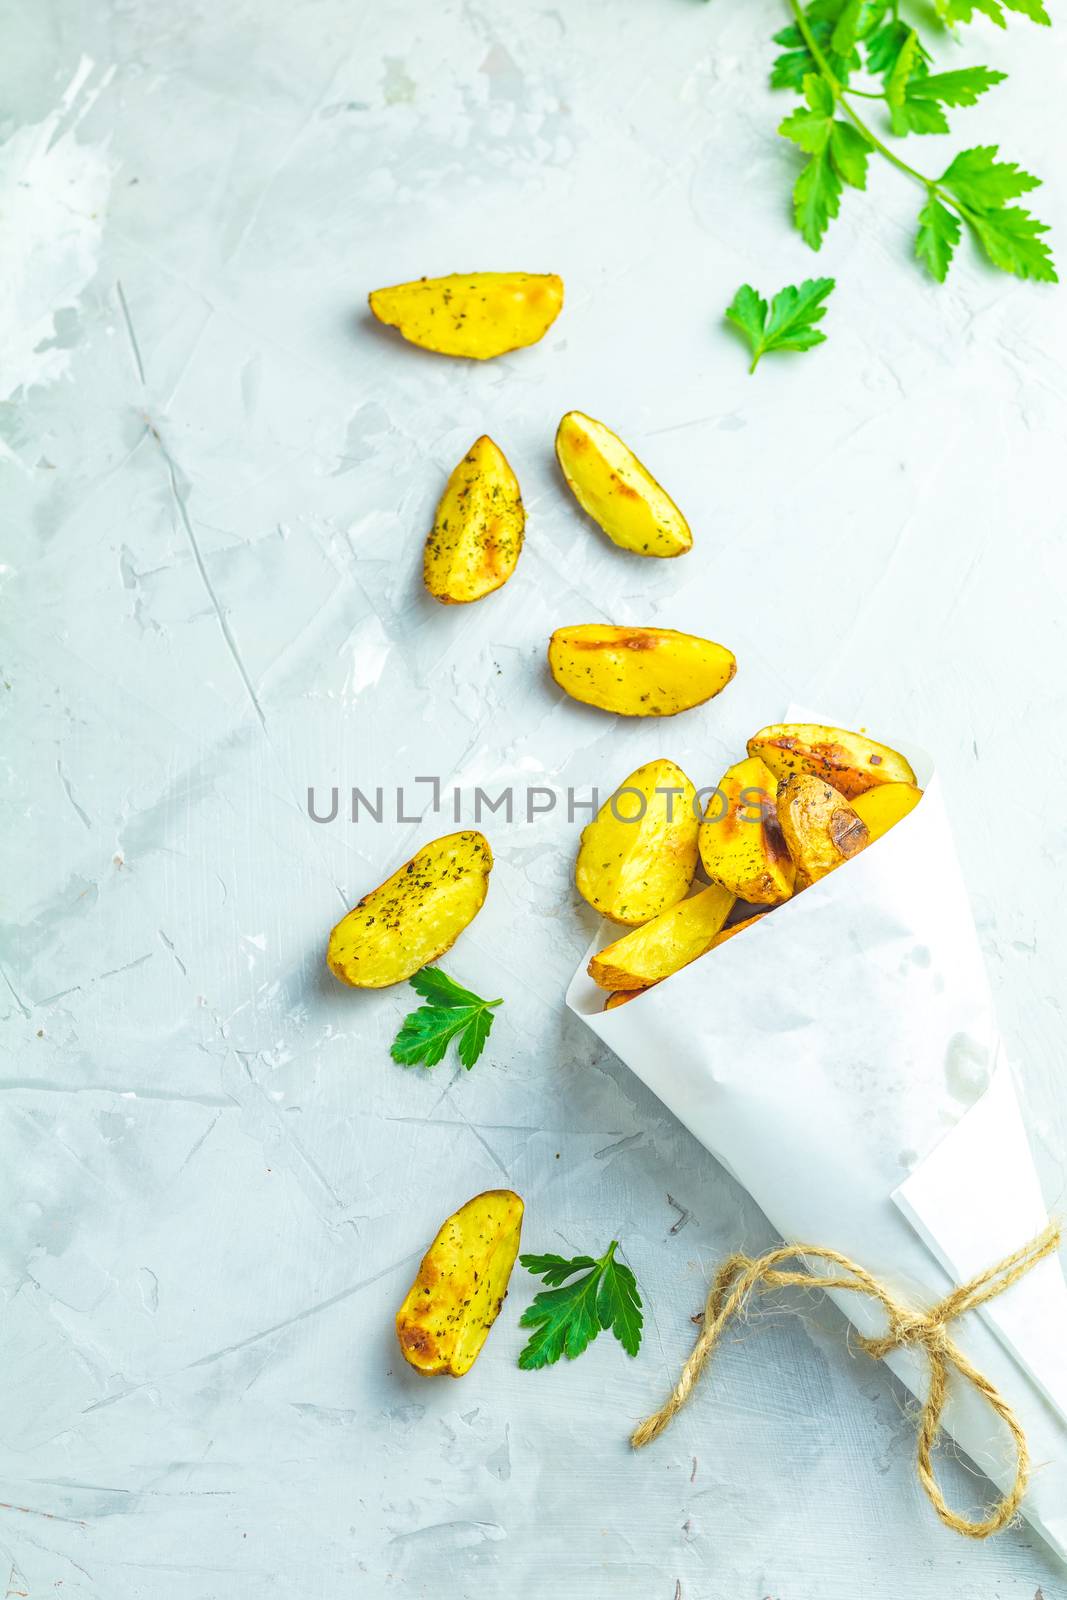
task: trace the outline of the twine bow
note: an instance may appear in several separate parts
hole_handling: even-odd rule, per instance
[[[973,1366],[950,1336],[948,1328],[959,1317],[999,1295],[1060,1247],[1060,1227],[1052,1222],[1033,1240],[965,1285],[956,1288],[926,1312],[899,1302],[882,1283],[850,1258],[825,1247],[783,1245],[755,1259],[737,1253],[723,1263],[708,1294],[702,1330],[673,1391],[663,1407],[640,1423],[630,1438],[637,1450],[661,1434],[686,1403],[728,1324],[744,1310],[751,1295],[785,1287],[837,1289],[863,1294],[878,1302],[886,1316],[886,1332],[879,1337],[856,1336],[860,1348],[877,1361],[899,1348],[922,1349],[929,1363],[929,1387],[920,1418],[916,1467],[922,1486],[942,1522],[959,1533],[980,1540],[1000,1531],[1013,1519],[1026,1491],[1030,1474],[1030,1459],[1025,1434],[1014,1412],[995,1386]],[[949,1377],[953,1371],[976,1391],[1002,1421],[1012,1439],[1017,1459],[1014,1483],[983,1520],[969,1520],[949,1508],[934,1473],[931,1456],[947,1397]],[[800,1258],[819,1259],[838,1271],[818,1275],[801,1266],[783,1270],[783,1264]]]

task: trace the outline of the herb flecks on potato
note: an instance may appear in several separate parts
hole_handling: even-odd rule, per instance
[[[760,758],[750,757],[730,767],[711,796],[698,838],[701,860],[708,877],[743,900],[762,905],[777,905],[792,896],[795,870],[777,819],[776,804],[778,781]]]
[[[463,831],[444,836],[429,843],[379,887],[369,893],[332,929],[327,950],[327,965],[339,980],[354,987],[379,988],[400,982],[445,953],[480,909],[485,899],[493,858],[488,842],[479,831]]]
[[[549,667],[557,684],[576,700],[615,714],[630,716],[669,716],[702,704],[722,691],[736,673],[736,658],[726,647],[700,637],[669,629],[588,624],[556,629],[548,646]]]
[[[801,889],[819,880],[865,848],[871,839],[867,827],[841,793],[822,779],[797,772],[780,785],[777,800],[777,811],[785,841],[796,868],[796,889]]]
[[[444,1222],[423,1259],[414,1282],[396,1316],[397,1337],[405,1360],[421,1374],[461,1377],[472,1367],[502,1306],[519,1246],[523,1211],[523,1200],[512,1191],[498,1189],[475,1196]]]
[[[630,926],[645,922],[686,895],[696,870],[698,826],[693,783],[673,761],[662,759],[647,763],[631,774],[582,832],[575,873],[576,886],[584,899],[601,915]]]
[[[824,778],[848,800],[878,785],[901,782],[915,785],[915,773],[904,757],[892,748],[870,739],[864,734],[829,726],[805,724],[781,724],[767,726],[748,741],[748,755],[761,758],[780,781],[795,773]]]
[[[691,549],[692,535],[686,520],[674,502],[620,438],[604,425],[576,410],[562,417],[555,440],[556,454],[565,479],[582,508],[616,545],[642,556],[675,557]]]
[[[867,826],[872,842],[882,836],[913,809],[921,798],[923,791],[914,785],[902,782],[882,785],[853,798],[852,802],[853,808]]]
[[[523,544],[525,517],[518,481],[502,451],[487,435],[478,439],[450,475],[424,549],[423,577],[427,590],[443,604],[471,603],[501,587],[513,573]]]
[[[557,275],[514,272],[487,272],[427,278],[373,291],[368,298],[371,311],[380,322],[396,328],[406,340],[428,350],[452,356],[484,360],[537,343],[556,319],[563,305],[563,282]]]
[[[588,974],[600,987],[614,991],[643,990],[676,972],[708,951],[722,928],[736,898],[717,884],[707,888],[669,908],[651,921],[632,931],[594,955],[588,966]]]

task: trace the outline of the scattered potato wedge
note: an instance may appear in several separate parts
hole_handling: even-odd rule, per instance
[[[423,1375],[447,1374],[459,1378],[472,1367],[502,1306],[518,1250],[524,1206],[520,1196],[509,1190],[495,1190],[476,1195],[444,1222],[423,1259],[417,1275],[396,1316],[397,1337],[405,1360]]]
[[[423,348],[447,355],[485,360],[538,342],[557,317],[563,304],[563,282],[557,275],[514,272],[488,272],[426,278],[373,291],[369,297],[370,310],[379,321],[398,330],[405,339]]]
[[[796,868],[796,890],[808,886],[826,875],[863,849],[869,842],[869,830],[840,792],[820,778],[801,773],[795,773],[780,785],[777,800],[777,811],[784,838]]]
[[[548,661],[554,680],[575,700],[617,714],[631,716],[668,716],[692,708],[714,697],[731,681],[737,669],[734,654],[718,643],[673,630],[651,627],[618,627],[594,623],[556,629],[549,642]]]
[[[750,757],[731,766],[712,795],[699,834],[699,850],[704,869],[711,880],[724,886],[740,899],[763,905],[776,905],[791,897],[796,872],[777,819],[776,800],[779,783],[760,757]]]
[[[609,428],[579,411],[571,411],[561,419],[554,444],[563,475],[582,508],[618,546],[643,556],[676,557],[692,548],[692,532],[678,507],[632,452]]]
[[[713,940],[710,949],[715,949],[729,940],[737,934],[761,920],[768,912],[758,912],[752,916],[724,928]]]
[[[868,828],[872,842],[882,836],[913,809],[921,798],[923,791],[914,785],[902,782],[881,785],[855,797],[852,802],[853,808]]]
[[[426,589],[444,604],[471,603],[501,587],[513,573],[522,548],[525,518],[518,481],[501,449],[487,436],[481,436],[451,473],[425,545],[423,570]]]
[[[828,726],[805,724],[781,724],[767,726],[748,741],[748,754],[761,758],[780,781],[795,773],[811,775],[828,781],[848,800],[878,785],[901,782],[915,785],[915,774],[906,759],[893,749],[869,739],[866,735]]]
[[[711,885],[691,897],[672,906],[650,921],[628,933],[593,956],[588,967],[589,976],[601,987],[615,991],[643,990],[662,980],[704,954],[710,948],[731,910],[735,897],[719,885]]]
[[[627,991],[616,991],[607,996],[603,1007],[604,1011],[615,1009],[637,997],[643,990],[634,989]]]
[[[484,904],[493,858],[488,842],[479,831],[463,831],[444,836],[429,843],[379,887],[369,893],[331,930],[326,961],[334,976],[348,985],[365,988],[379,988],[400,982],[445,953]]]
[[[576,886],[585,900],[605,917],[629,925],[640,925],[683,898],[692,883],[697,861],[698,818],[693,784],[674,762],[663,758],[637,768],[582,831],[575,872]]]

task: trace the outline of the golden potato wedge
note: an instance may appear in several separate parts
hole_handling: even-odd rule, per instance
[[[778,788],[777,813],[785,841],[796,868],[796,890],[807,887],[865,848],[870,838],[867,827],[840,792],[821,779],[807,774],[795,773]]]
[[[670,629],[587,624],[557,629],[549,640],[548,662],[555,682],[576,700],[616,714],[630,716],[668,716],[692,708],[714,697],[731,681],[737,669],[734,654],[718,643]]]
[[[698,841],[701,860],[708,877],[731,891],[737,897],[755,904],[776,905],[791,897],[796,872],[778,823],[776,805],[778,782],[761,758],[750,757],[731,766],[721,780],[717,792],[710,797]]]
[[[633,930],[594,955],[588,966],[589,976],[601,987],[615,991],[643,990],[669,976],[705,953],[719,934],[736,898],[719,885],[711,885],[695,895],[672,906],[651,921]]]
[[[493,858],[488,842],[480,832],[466,831],[443,836],[427,845],[380,886],[369,893],[331,930],[326,962],[334,976],[350,986],[379,989],[402,981],[447,951],[484,904]]]
[[[449,477],[424,549],[423,577],[427,590],[443,604],[471,603],[501,587],[513,572],[523,545],[525,516],[518,482],[501,449],[487,436],[480,437]]]
[[[622,440],[601,423],[575,410],[562,417],[555,440],[556,453],[563,475],[583,510],[594,520],[615,544],[642,556],[675,557],[692,548],[692,532],[678,507]]]
[[[605,1011],[615,1009],[635,998],[644,991],[636,989],[628,991],[618,991],[608,994],[603,1007]]]
[[[752,916],[723,929],[713,940],[710,949],[717,948],[745,929],[762,919],[768,912],[758,912]]]
[[[828,726],[804,724],[782,724],[767,726],[748,741],[748,754],[761,758],[780,781],[796,772],[826,779],[848,800],[878,785],[901,782],[915,784],[915,774],[906,759],[893,749],[869,739],[866,735]]]
[[[882,836],[913,809],[921,798],[923,791],[914,785],[907,783],[890,783],[871,789],[851,800],[853,808],[867,826],[872,842]]]
[[[396,1316],[396,1332],[402,1353],[410,1365],[424,1375],[446,1374],[459,1378],[472,1367],[503,1304],[519,1245],[524,1206],[520,1196],[509,1190],[495,1190],[476,1195],[443,1223],[422,1261],[416,1277]]]
[[[631,774],[582,832],[575,870],[575,883],[582,897],[604,917],[628,925],[640,925],[683,898],[692,883],[697,861],[698,818],[693,784],[673,761],[662,759],[647,763]]]
[[[373,291],[369,296],[370,310],[379,321],[398,330],[406,340],[430,351],[453,356],[485,360],[538,342],[557,317],[563,305],[563,282],[557,275],[514,272],[487,272],[427,278]]]

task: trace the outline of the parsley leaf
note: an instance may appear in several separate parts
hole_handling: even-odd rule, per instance
[[[404,1065],[436,1065],[443,1059],[452,1040],[457,1038],[459,1058],[464,1067],[470,1071],[483,1050],[494,1019],[492,1012],[503,1000],[486,1001],[459,985],[440,969],[432,966],[421,969],[410,978],[411,985],[428,1003],[405,1018],[391,1048],[392,1058]]]
[[[753,373],[763,355],[774,350],[806,351],[825,341],[826,335],[814,326],[824,315],[827,308],[823,302],[836,285],[833,278],[806,279],[800,286],[786,286],[775,295],[768,311],[768,305],[751,285],[742,285],[724,315],[747,339],[754,354],[749,371]]]
[[[919,214],[920,227],[916,240],[916,255],[940,284],[944,282],[961,234],[960,220],[931,194]]]
[[[949,133],[946,108],[970,107],[1007,75],[981,64],[937,73],[917,27],[928,25],[930,6],[916,27],[900,19],[897,0],[786,0],[794,20],[773,37],[787,51],[775,60],[771,85],[801,90],[805,101],[780,122],[778,132],[804,152],[806,159],[793,186],[794,223],[812,250],[819,250],[832,220],[839,214],[844,185],[865,190],[871,157],[877,154],[925,191],[914,252],[936,281],[943,282],[966,224],[991,264],[1023,278],[1057,281],[1045,225],[1024,209],[1007,204],[1040,183],[1013,163],[998,161],[996,145],[961,151],[940,179],[928,176],[902,160],[863,121],[857,99],[884,101],[895,136]],[[1045,0],[933,0],[932,14],[949,28],[980,14],[1004,27],[1006,12],[1018,12],[1041,24],[1049,21]],[[882,80],[882,93],[850,85],[850,75],[860,69]],[[753,290],[751,301],[734,305],[739,326],[759,315],[760,300]],[[746,326],[758,358],[757,341]]]
[[[614,1258],[619,1242],[613,1240],[604,1256],[598,1259],[582,1255],[569,1260],[556,1255],[520,1255],[521,1265],[551,1287],[538,1293],[520,1318],[520,1326],[536,1329],[519,1355],[518,1364],[523,1370],[535,1370],[556,1363],[562,1355],[575,1360],[602,1331],[611,1331],[631,1356],[636,1356],[640,1345],[643,1325],[642,1304],[633,1271]]]

